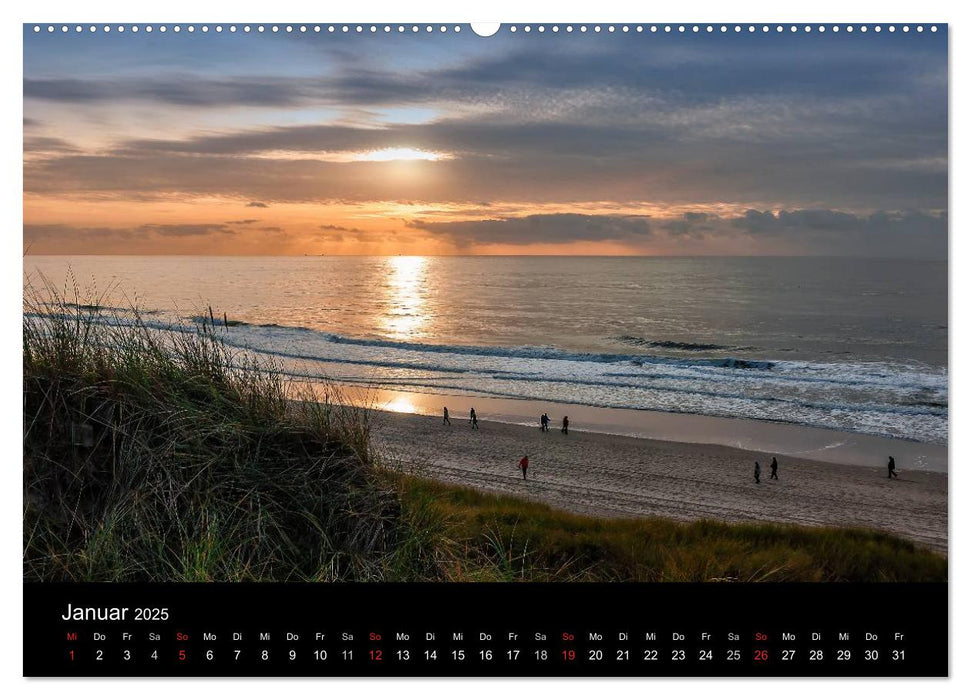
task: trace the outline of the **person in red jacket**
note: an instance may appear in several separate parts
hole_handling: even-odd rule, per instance
[[[528,455],[524,455],[524,457],[519,461],[519,465],[522,470],[523,478],[525,481],[527,477],[527,471],[529,463]]]

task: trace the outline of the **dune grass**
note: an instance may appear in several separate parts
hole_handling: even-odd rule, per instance
[[[49,286],[26,303],[24,319],[24,576],[31,580],[147,580],[170,581],[305,580],[380,580],[383,557],[392,543],[400,518],[398,496],[369,464],[366,412],[294,399],[298,395],[281,374],[226,346],[211,323],[185,333],[150,327],[136,312],[104,314],[105,304],[77,304]]]
[[[282,373],[223,343],[227,323],[210,312],[195,329],[172,331],[149,325],[136,310],[121,312],[101,297],[92,300],[47,285],[25,291],[23,335],[24,397],[24,578],[45,581],[941,581],[947,578],[947,559],[894,536],[860,529],[814,528],[765,524],[680,523],[660,518],[598,519],[559,512],[541,504],[433,482],[382,461],[370,452],[368,411],[343,406],[336,389],[325,404],[304,393]]]
[[[404,518],[414,533],[424,533],[423,547],[403,554],[408,565],[420,558],[426,566],[405,571],[409,579],[472,581],[722,581],[745,582],[768,581],[947,581],[947,559],[891,534],[856,528],[812,527],[764,523],[730,524],[713,521],[680,522],[664,518],[601,519],[562,512],[540,503],[438,483],[410,475],[400,478]]]

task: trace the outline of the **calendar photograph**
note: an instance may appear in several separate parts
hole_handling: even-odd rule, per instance
[[[947,584],[948,576],[948,25],[799,25],[503,24],[486,33],[467,25],[190,24],[26,25],[23,31],[23,575],[25,586],[159,585],[284,585],[357,595],[368,586],[434,584],[440,600],[487,590],[528,591],[524,584],[601,586],[658,585],[769,592],[779,585]],[[63,621],[103,614],[67,595]]]

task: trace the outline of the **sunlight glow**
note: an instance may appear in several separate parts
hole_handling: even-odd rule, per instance
[[[383,406],[383,409],[387,411],[401,413],[416,413],[417,409],[408,397],[401,396],[390,401]]]
[[[362,153],[357,156],[355,160],[364,161],[381,161],[414,160],[436,161],[449,158],[446,154],[432,152],[409,148],[386,148]]]

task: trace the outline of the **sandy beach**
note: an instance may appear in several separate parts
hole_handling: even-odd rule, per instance
[[[438,417],[375,411],[373,423],[374,444],[383,456],[421,466],[427,476],[441,481],[538,500],[568,511],[606,517],[664,516],[682,520],[713,519],[729,522],[766,521],[811,525],[860,526],[892,532],[939,552],[948,551],[947,473],[909,470],[898,463],[899,480],[887,480],[886,468],[836,464],[789,457],[780,458],[779,481],[769,479],[770,455],[718,445],[673,442],[571,430],[569,436],[561,434],[557,424],[546,434],[537,428],[479,420],[480,430],[471,430],[466,417],[453,416],[449,427]],[[530,456],[529,480],[523,482],[517,463],[524,453]],[[757,485],[752,476],[756,458],[762,465],[762,481]],[[874,461],[880,465],[887,457],[875,454]]]

